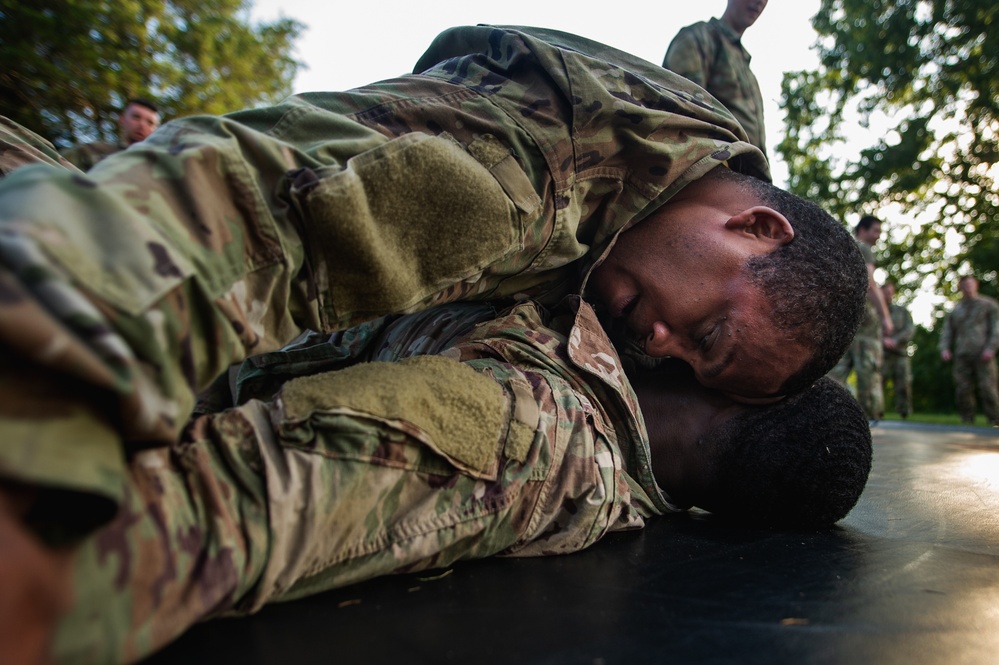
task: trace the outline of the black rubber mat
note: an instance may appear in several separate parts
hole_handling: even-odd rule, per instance
[[[883,423],[875,426],[875,461],[868,487],[856,509],[834,529],[820,532],[770,532],[738,529],[701,516],[657,519],[641,532],[612,535],[581,554],[538,559],[496,559],[465,563],[437,573],[386,578],[294,602],[267,607],[254,617],[216,620],[202,624],[146,662],[150,665],[228,663],[254,664],[489,663],[578,664],[657,663],[744,664],[975,664],[999,662],[999,430]]]

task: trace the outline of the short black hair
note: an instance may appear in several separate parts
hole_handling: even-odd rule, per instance
[[[134,97],[128,99],[122,110],[133,104],[142,106],[158,114],[160,112],[155,103],[146,98]]]
[[[867,482],[872,462],[872,439],[868,419],[857,401],[844,387],[827,377],[823,377],[807,390],[768,407],[753,408],[730,419],[704,436],[700,444],[712,452],[715,483],[710,501],[698,506],[727,519],[773,528],[818,528],[830,526],[847,515],[856,504]]]
[[[798,371],[787,379],[781,387],[781,394],[792,394],[808,387],[834,367],[848,349],[863,317],[868,283],[867,267],[854,239],[844,226],[819,206],[760,179],[722,168],[711,171],[724,179],[730,179],[747,188],[761,203],[783,214],[794,228],[794,239],[771,252],[751,258],[745,266],[750,282],[759,287],[771,305],[771,318],[779,330],[790,340],[812,350],[813,354]]]
[[[854,235],[858,234],[862,230],[867,230],[876,223],[881,223],[880,219],[871,215],[864,215],[855,226],[854,231]]]

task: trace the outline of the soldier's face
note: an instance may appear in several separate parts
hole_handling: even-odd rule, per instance
[[[860,229],[857,235],[858,239],[871,246],[877,243],[880,237],[882,229],[882,226],[880,222],[874,222],[866,229]]]
[[[704,199],[690,198],[666,204],[649,218],[622,234],[604,262],[591,274],[590,285],[615,318],[622,318],[649,356],[678,358],[691,366],[699,382],[746,403],[767,403],[780,397],[780,388],[811,356],[811,350],[787,339],[771,321],[771,305],[759,288],[751,283],[744,267],[749,258],[776,247],[725,225],[731,210],[747,202],[704,203]]]
[[[160,117],[158,113],[144,106],[132,103],[128,105],[119,118],[122,140],[128,145],[144,140],[160,125]]]
[[[963,295],[964,297],[973,298],[977,296],[978,292],[978,288],[979,284],[976,278],[966,277],[959,282],[959,290]]]
[[[767,4],[767,0],[728,0],[726,13],[737,23],[737,28],[743,31],[754,24],[765,8]]]

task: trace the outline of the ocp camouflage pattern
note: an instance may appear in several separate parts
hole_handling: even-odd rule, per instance
[[[646,428],[616,352],[587,304],[573,296],[554,315],[530,301],[498,313],[491,305],[450,304],[408,316],[388,316],[330,336],[312,335],[283,350],[246,361],[238,373],[236,407],[196,417],[177,446],[140,452],[130,466],[124,507],[114,521],[84,542],[77,562],[74,610],[62,625],[57,645],[59,663],[133,662],[163,645],[195,622],[217,615],[253,612],[268,602],[291,599],[387,574],[414,572],[490,555],[535,556],[573,552],[591,545],[609,532],[642,527],[645,517],[676,510],[652,479]],[[433,420],[443,402],[453,414],[467,410],[475,436],[455,440],[435,431]],[[424,408],[407,408],[410,417],[392,417],[394,405],[412,396],[428,401]],[[467,432],[468,423],[450,423],[449,431]]]
[[[28,373],[52,372],[68,387],[65,400],[0,400],[0,473],[22,480],[72,488],[111,508],[125,500],[125,460],[133,451],[176,442],[201,391],[236,362],[278,348],[307,329],[330,332],[392,312],[417,311],[449,301],[536,297],[548,305],[579,291],[586,275],[620,233],[649,214],[688,183],[720,165],[768,178],[767,163],[729,112],[689,82],[639,58],[573,36],[551,31],[480,26],[443,32],[409,75],[340,93],[303,93],[275,106],[214,117],[192,116],[167,123],[142,143],[104,159],[85,174],[55,167],[25,166],[5,177],[0,192],[0,338],[29,368],[4,366],[0,392],[17,394]],[[87,433],[72,445],[65,441],[66,432]]]

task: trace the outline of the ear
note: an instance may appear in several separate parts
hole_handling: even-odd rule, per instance
[[[727,229],[752,236],[759,240],[776,245],[783,245],[791,241],[794,236],[794,230],[785,216],[774,209],[764,206],[755,206],[739,213],[728,219],[724,225]]]

